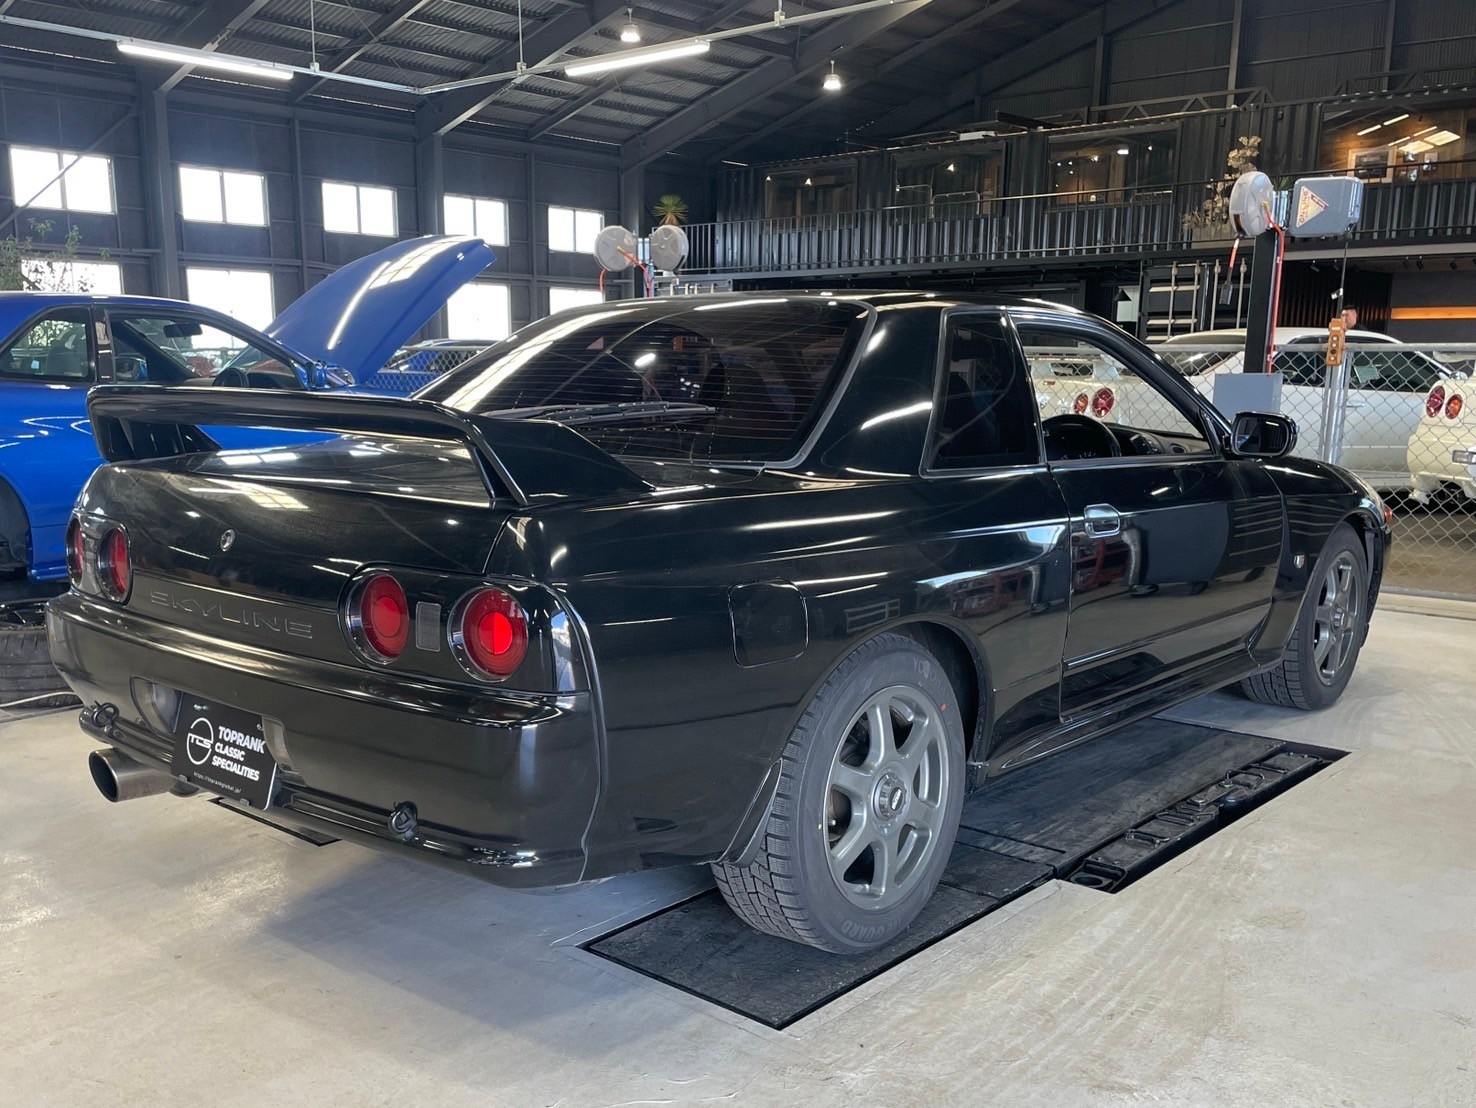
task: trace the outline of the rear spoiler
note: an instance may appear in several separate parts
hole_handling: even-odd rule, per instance
[[[549,420],[513,419],[468,415],[432,401],[326,392],[270,391],[236,388],[174,388],[155,385],[100,385],[89,392],[86,407],[101,456],[111,462],[134,461],[221,450],[199,426],[240,426],[346,434],[381,435],[454,442],[467,447],[492,498],[508,497],[525,506],[542,497],[597,496],[645,491],[651,487],[620,462],[571,428]]]

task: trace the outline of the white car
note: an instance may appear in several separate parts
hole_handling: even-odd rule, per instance
[[[1476,418],[1471,409],[1476,400],[1476,383],[1456,380],[1435,384],[1427,395],[1419,423],[1407,443],[1407,462],[1413,485],[1413,498],[1423,504],[1444,486],[1455,485],[1470,498],[1476,499]]]
[[[1410,437],[1420,425],[1428,396],[1440,383],[1464,380],[1454,369],[1433,357],[1377,332],[1354,330],[1347,335],[1352,361],[1339,463],[1382,490],[1407,489],[1413,485],[1407,459]],[[1285,328],[1275,329],[1273,367],[1282,373],[1282,413],[1296,419],[1299,430],[1298,455],[1322,457],[1326,371],[1324,355],[1328,334],[1326,328]],[[1182,371],[1202,394],[1212,398],[1214,375],[1243,369],[1245,330],[1217,330],[1174,336],[1157,347],[1160,354]],[[1224,352],[1191,349],[1197,346],[1238,347]]]

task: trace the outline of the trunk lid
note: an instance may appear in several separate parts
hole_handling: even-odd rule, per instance
[[[451,294],[477,276],[496,259],[493,250],[480,239],[451,236],[434,236],[406,240],[344,265],[299,297],[265,329],[265,335],[307,358],[349,370],[359,380],[376,371],[442,307]]]
[[[82,495],[81,511],[96,511],[126,526],[137,583],[132,603],[156,618],[204,629],[198,604],[180,603],[174,585],[323,611],[337,611],[349,580],[363,566],[407,567],[436,574],[480,575],[496,535],[515,505],[492,501],[466,448],[460,444],[345,437],[308,445],[160,459],[100,469]]]

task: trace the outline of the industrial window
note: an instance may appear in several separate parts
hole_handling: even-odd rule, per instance
[[[446,302],[447,324],[447,337],[455,339],[482,340],[505,339],[511,332],[510,288],[505,284],[486,282],[471,282],[452,293]]]
[[[12,146],[10,152],[12,191],[17,207],[34,207],[83,212],[110,213],[115,212],[110,158],[98,155],[84,155],[68,151]]]
[[[1175,181],[1175,134],[1171,131],[1151,131],[1114,135],[1076,136],[1054,141],[1049,149],[1051,189],[1056,202],[1062,204],[1103,204],[1145,200],[1152,196],[1167,196]]]
[[[554,206],[549,206],[548,211],[548,246],[551,251],[586,253],[593,253],[596,238],[604,225],[603,212]]]
[[[500,200],[460,195],[447,195],[444,199],[444,229],[446,234],[478,237],[489,244],[506,246],[508,240],[508,220],[506,203]]]
[[[186,268],[186,292],[190,301],[223,313],[258,330],[266,327],[275,316],[271,275],[268,271],[195,267]],[[242,345],[243,339],[214,328],[207,328],[201,342],[204,346],[237,347]]]
[[[265,177],[260,174],[181,165],[179,169],[181,215],[187,221],[257,226],[267,225]]]
[[[1037,463],[1040,458],[1030,377],[1001,319],[994,316],[964,316],[951,319],[944,342],[943,375],[930,468],[965,469]]]
[[[549,310],[551,314],[569,309],[602,303],[604,299],[603,293],[597,289],[554,286],[549,288]]]
[[[22,275],[29,290],[36,291],[75,292],[102,294],[122,294],[121,270],[119,264],[106,262],[89,262],[38,257],[24,260],[22,264]]]
[[[394,237],[397,233],[395,190],[391,188],[322,181],[323,229],[328,232],[386,237]]]
[[[1476,104],[1444,102],[1433,104],[1423,101],[1407,100],[1357,103],[1325,110],[1319,149],[1319,164],[1325,173],[1349,173],[1368,182],[1411,181],[1476,176]]]

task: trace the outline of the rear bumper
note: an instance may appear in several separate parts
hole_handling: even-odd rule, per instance
[[[137,678],[241,708],[279,723],[290,765],[280,772],[271,807],[260,814],[269,820],[436,862],[507,887],[543,887],[578,882],[585,869],[585,840],[599,793],[600,741],[590,693],[531,695],[409,681],[335,665],[283,661],[254,648],[226,644],[69,593],[52,601],[46,617],[54,662],[84,703],[83,730],[153,768],[169,773],[174,737],[151,724],[134,699]],[[413,804],[418,820],[409,836],[390,829],[391,811]],[[111,704],[117,713],[98,722],[92,708]]]
[[[1467,451],[1476,449],[1476,437],[1455,428],[1434,427],[1423,423],[1408,442],[1407,459],[1416,492],[1423,497],[1448,484],[1458,485],[1468,496],[1476,498],[1476,466],[1456,462],[1452,456],[1456,450]]]

